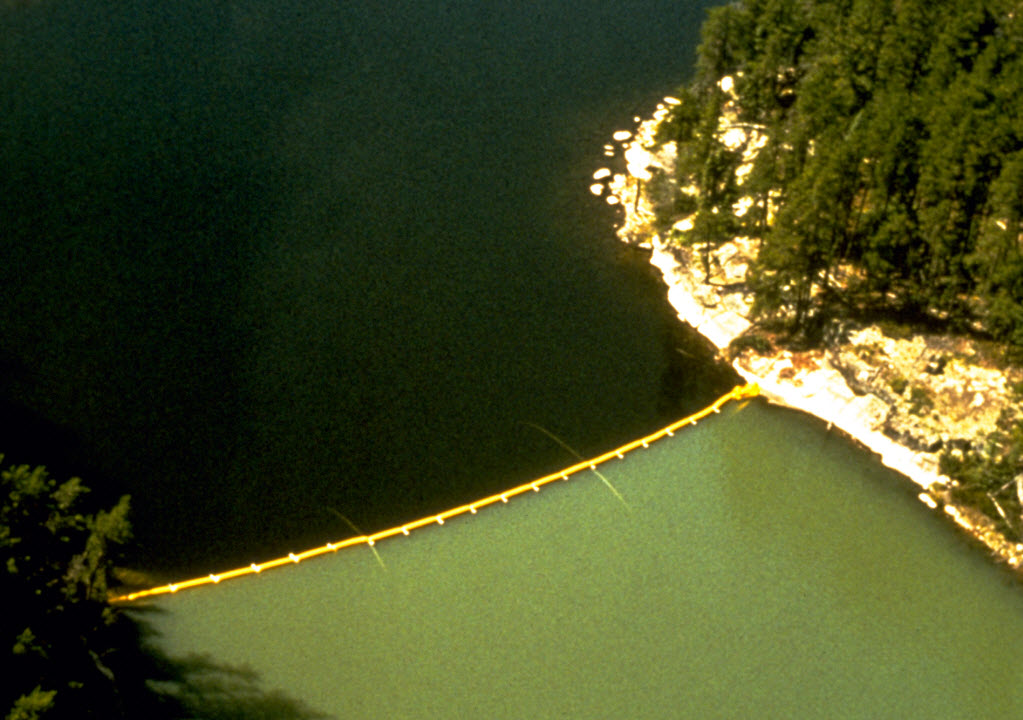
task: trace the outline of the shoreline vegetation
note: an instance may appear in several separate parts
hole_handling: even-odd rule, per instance
[[[201,657],[170,657],[153,643],[154,632],[146,616],[151,610],[140,606],[131,616],[110,600],[112,592],[122,592],[126,583],[149,582],[144,576],[124,570],[118,565],[131,538],[130,498],[124,495],[108,509],[77,476],[60,482],[41,466],[13,465],[0,469],[0,543],[5,611],[0,619],[0,632],[7,643],[7,667],[0,693],[0,710],[8,720],[77,720],[81,718],[134,719],[277,717],[300,719],[319,717],[302,703],[278,691],[265,689],[253,673]]]
[[[1017,158],[1023,168],[1023,117],[999,107],[1012,118],[984,167],[939,189],[934,155],[955,139],[929,139],[945,128],[927,126],[942,110],[907,112],[907,103],[923,102],[907,88],[931,82],[951,41],[944,34],[918,42],[918,77],[884,78],[883,58],[843,79],[843,48],[834,48],[838,28],[849,45],[873,22],[881,45],[902,43],[916,30],[923,32],[924,3],[851,3],[850,16],[837,17],[813,3],[799,7],[785,0],[759,0],[713,10],[704,28],[697,81],[660,103],[650,119],[635,118],[636,128],[616,131],[604,155],[624,155],[624,170],[597,169],[590,190],[624,211],[617,235],[626,243],[649,250],[668,287],[668,298],[682,320],[706,337],[744,380],[757,384],[770,401],[814,415],[880,456],[883,463],[918,484],[920,501],[945,514],[1019,576],[1023,576],[1023,212],[1023,176],[1010,182]],[[972,83],[973,92],[1022,95],[1023,78],[1023,27],[1012,10],[994,3],[976,12],[951,10],[945,20],[974,42],[962,48],[945,84]],[[859,131],[883,132],[870,124],[876,95],[905,113],[910,129],[889,117],[880,123],[902,165],[877,180],[876,166],[885,163],[882,138],[855,138]],[[831,86],[871,82],[847,98],[818,100],[804,111],[833,113],[814,130],[798,115],[806,94],[817,91],[822,71]],[[978,164],[983,149],[967,144],[951,162]],[[928,218],[944,211],[940,238]],[[745,43],[746,32],[762,38],[756,49]],[[893,235],[893,213],[904,237]],[[973,68],[988,67],[979,80]]]

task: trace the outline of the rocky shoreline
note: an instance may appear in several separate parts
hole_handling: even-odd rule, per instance
[[[710,253],[712,273],[705,282],[702,250],[676,241],[693,225],[690,217],[678,220],[664,238],[655,227],[655,213],[648,191],[653,177],[674,178],[675,145],[654,143],[657,127],[678,100],[668,97],[649,120],[639,120],[635,131],[617,131],[614,137],[624,155],[627,171],[615,174],[605,167],[594,173],[592,192],[623,208],[623,220],[617,231],[623,241],[649,250],[668,287],[668,298],[681,319],[708,339],[746,382],[755,382],[769,401],[814,415],[879,455],[883,463],[918,484],[920,501],[945,514],[1013,570],[1023,574],[1023,543],[1012,542],[996,530],[996,523],[976,509],[952,502],[949,492],[955,481],[939,472],[939,454],[942,450],[963,451],[995,431],[1000,415],[1020,412],[1011,388],[1023,382],[1019,369],[994,367],[973,340],[936,335],[920,335],[878,325],[850,325],[823,348],[799,351],[777,346],[761,333],[754,342],[736,342],[755,328],[751,317],[752,297],[745,282],[747,268],[759,249],[756,239],[740,237],[718,246]],[[729,138],[730,128],[723,127],[719,141],[744,143],[752,163],[758,143],[747,135]],[[605,154],[612,157],[618,148],[607,144]]]

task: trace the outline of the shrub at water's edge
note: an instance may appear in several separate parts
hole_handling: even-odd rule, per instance
[[[0,696],[0,711],[9,720],[117,719],[201,717],[232,718],[272,717],[298,720],[322,716],[276,691],[264,691],[250,671],[217,665],[202,658],[168,659],[151,646],[144,622],[146,608],[136,609],[135,619],[108,603],[108,590],[119,548],[130,538],[127,495],[109,509],[97,509],[81,479],[57,482],[44,468],[19,465],[0,470],[0,547],[3,553],[2,594],[5,609],[0,618],[0,639],[8,654]]]
[[[2,704],[11,718],[95,716],[103,710],[116,717],[117,681],[110,666],[116,667],[116,654],[123,628],[119,614],[105,603],[113,549],[130,537],[127,495],[112,508],[88,514],[85,509],[88,490],[77,477],[59,484],[43,468],[20,465],[0,471],[3,496],[0,508],[0,545],[3,549],[3,593],[5,609],[0,625],[6,649],[14,655],[6,670]]]

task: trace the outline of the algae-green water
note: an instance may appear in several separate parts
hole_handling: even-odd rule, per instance
[[[194,676],[214,687],[229,667],[251,671],[249,684],[232,689],[235,699],[288,701],[295,716],[382,718],[793,718],[945,718],[1018,717],[1023,710],[1023,671],[1016,660],[1023,640],[1023,592],[949,529],[949,523],[919,502],[906,482],[823,425],[759,402],[736,406],[600,469],[627,501],[626,508],[595,475],[583,475],[460,518],[377,543],[381,565],[366,545],[264,574],[155,599],[143,617],[157,633],[155,645],[175,659],[206,654],[207,670]]]

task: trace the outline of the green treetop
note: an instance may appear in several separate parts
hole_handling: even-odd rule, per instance
[[[668,126],[679,145],[678,182],[695,181],[702,194],[679,208],[695,213],[694,230],[682,239],[706,249],[732,231],[762,238],[761,251],[750,275],[761,319],[783,321],[793,333],[812,340],[831,317],[848,313],[897,313],[904,318],[946,323],[951,329],[978,330],[1023,348],[1023,15],[1011,0],[929,2],[925,0],[746,0],[709,12],[699,53],[698,75]],[[757,129],[768,138],[741,188],[726,177],[738,164],[713,138],[727,100],[717,81],[731,76],[739,102],[729,110],[732,123]],[[718,215],[740,196],[751,197],[755,207],[736,223]],[[773,223],[766,224],[768,204],[778,207]]]

